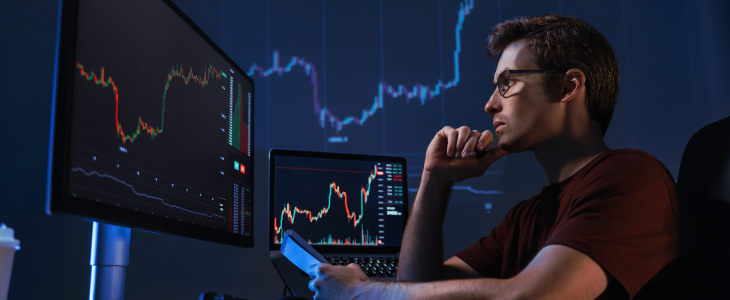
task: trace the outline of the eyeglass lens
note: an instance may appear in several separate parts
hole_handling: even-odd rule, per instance
[[[498,91],[503,98],[505,94],[509,88],[509,80],[507,72],[507,70],[506,70],[499,74],[497,81],[497,85]]]

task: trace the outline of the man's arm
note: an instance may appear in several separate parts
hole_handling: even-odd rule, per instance
[[[443,246],[442,229],[444,221],[448,197],[452,184],[438,180],[430,172],[424,171],[422,175],[419,190],[415,199],[404,234],[398,268],[396,281],[426,281],[439,280],[443,278]]]
[[[420,183],[403,237],[397,277],[397,281],[428,281],[444,279],[444,275],[458,274],[466,270],[459,270],[460,265],[444,266],[442,229],[450,191],[453,183],[469,178],[482,175],[495,160],[508,153],[500,148],[493,149],[482,159],[467,157],[467,153],[477,150],[483,150],[492,142],[493,136],[488,130],[482,133],[470,130],[467,126],[456,129],[447,126],[436,134],[429,146]]]
[[[429,173],[424,172],[421,182],[421,187],[415,201],[406,229],[400,255],[397,281],[429,281],[443,279],[457,279],[476,278],[484,277],[458,257],[453,257],[445,262],[442,261],[443,253],[442,230],[446,208],[446,201],[439,200],[447,198],[452,185],[434,181]],[[424,206],[423,203],[436,203],[441,205],[435,206]]]
[[[567,246],[557,245],[550,245],[543,248],[526,268],[518,275],[509,279],[495,279],[485,278],[452,280],[429,282],[382,282],[370,281],[355,263],[345,267],[322,264],[316,266],[312,273],[318,277],[310,283],[310,288],[316,292],[315,299],[448,299],[456,298],[461,299],[596,299],[608,286],[608,277],[602,268],[588,256]]]

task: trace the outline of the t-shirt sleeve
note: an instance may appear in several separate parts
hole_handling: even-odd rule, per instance
[[[478,242],[455,255],[464,261],[464,262],[482,275],[489,278],[498,278],[501,276],[504,253],[504,247],[505,235],[507,231],[507,227],[515,216],[518,205],[510,210],[506,215],[502,222],[495,228],[491,232],[488,236],[480,238]]]
[[[638,151],[604,157],[605,161],[597,164],[580,179],[577,191],[571,199],[570,207],[565,218],[555,229],[545,245],[558,244],[573,248],[589,256],[620,283],[632,298],[645,284],[678,255],[678,223],[675,215],[676,207],[676,198],[673,179],[660,162],[648,154]]]

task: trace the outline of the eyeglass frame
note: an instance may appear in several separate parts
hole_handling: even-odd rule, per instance
[[[509,75],[516,74],[522,74],[545,73],[560,73],[560,71],[555,69],[541,70],[513,70],[509,69],[500,73],[497,78],[497,82],[493,83],[494,89],[498,91],[501,96],[504,97],[510,87],[509,83],[510,83]],[[504,93],[498,89],[500,78],[506,73],[507,84]]]

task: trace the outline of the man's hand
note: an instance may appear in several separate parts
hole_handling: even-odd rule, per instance
[[[347,266],[335,266],[328,264],[319,264],[314,266],[308,273],[312,279],[309,284],[309,289],[315,292],[314,299],[351,299],[366,298],[364,294],[364,289],[369,280],[366,274],[362,270],[359,265],[351,263]]]
[[[455,129],[447,125],[435,135],[428,148],[425,162],[424,171],[430,172],[438,177],[446,180],[450,183],[456,182],[473,177],[481,176],[494,161],[508,154],[506,150],[499,148],[491,148],[485,156],[479,159],[473,157],[469,157],[469,153],[475,151],[480,151],[486,149],[493,139],[493,134],[488,130],[480,133],[465,126]]]

